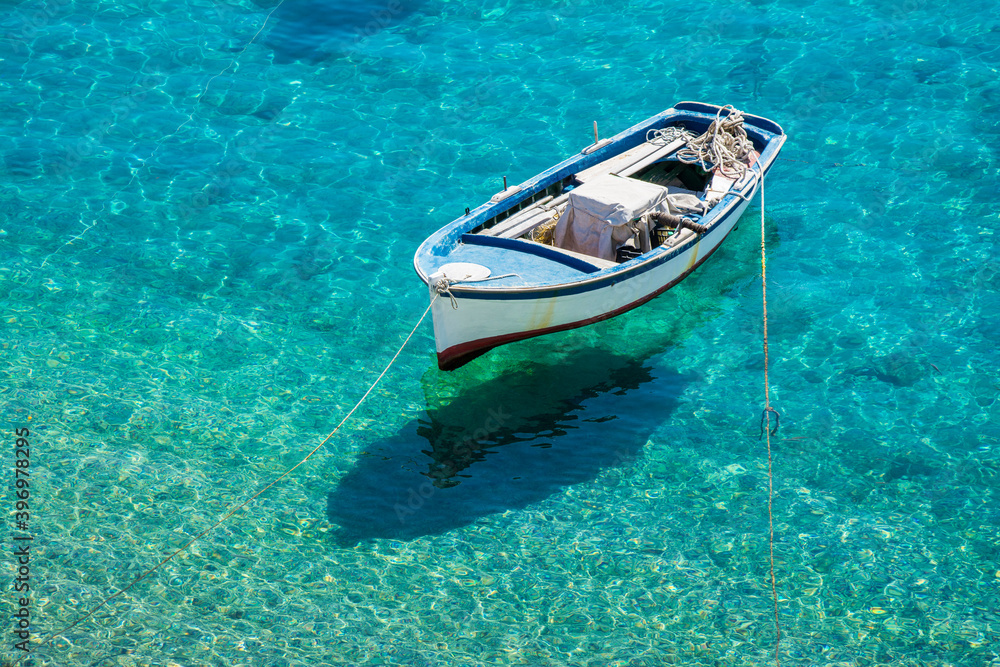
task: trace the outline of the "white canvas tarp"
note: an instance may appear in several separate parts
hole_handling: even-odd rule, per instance
[[[668,211],[667,197],[668,188],[631,178],[612,175],[603,175],[576,188],[569,193],[567,206],[557,223],[554,236],[555,246],[607,260],[614,261],[617,247],[634,236],[632,221],[649,211]]]

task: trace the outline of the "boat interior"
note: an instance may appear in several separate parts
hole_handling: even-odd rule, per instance
[[[661,246],[676,247],[698,234],[699,222],[731,188],[734,181],[719,174],[707,172],[699,165],[682,162],[674,154],[686,144],[682,138],[670,141],[655,138],[552,184],[513,206],[484,221],[465,236],[466,242],[494,246],[492,239],[508,239],[543,245],[564,255],[573,256],[599,268],[606,268],[632,259]],[[632,209],[633,219],[615,231],[613,255],[596,253],[592,248],[582,251],[569,242],[558,243],[557,223],[566,213],[574,191],[590,183],[595,183],[610,176],[624,178],[657,186],[671,200],[684,202],[679,211],[671,205],[670,211],[681,215],[661,217],[647,214],[647,210]],[[678,224],[678,216],[696,224]],[[666,199],[658,206],[666,209]],[[690,197],[677,199],[677,194]],[[503,198],[505,190],[496,196]]]

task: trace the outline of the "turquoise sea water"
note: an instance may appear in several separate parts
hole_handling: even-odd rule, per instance
[[[1000,253],[997,249],[1000,147],[1000,21],[991,2],[595,2],[299,0],[271,1],[89,2],[0,0],[0,390],[7,466],[5,580],[14,577],[14,428],[31,430],[32,633],[41,638],[68,625],[272,480],[323,439],[374,380],[427,306],[427,293],[410,266],[423,237],[499,189],[503,175],[517,183],[590,143],[593,119],[607,136],[685,99],[732,105],[781,122],[790,138],[766,185],[772,401],[783,417],[774,444],[774,520],[783,666],[999,666],[1000,662]],[[727,244],[684,284],[637,311],[592,327],[500,348],[453,374],[438,372],[427,322],[362,408],[311,461],[136,587],[32,655],[39,666],[545,665],[759,665],[772,663],[775,638],[768,561],[767,454],[758,434],[763,402],[758,207],[756,202]],[[4,585],[2,657],[14,657],[16,592]]]

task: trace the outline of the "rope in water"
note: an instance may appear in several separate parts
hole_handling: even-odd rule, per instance
[[[877,166],[867,163],[840,163],[836,162],[830,163],[820,163],[802,160],[780,157],[777,157],[778,160],[788,161],[820,166],[829,167],[858,167]]]
[[[386,366],[354,406],[332,431],[297,463],[254,494],[229,510],[208,527],[190,539],[182,546],[131,582],[129,585],[103,600],[87,613],[72,623],[49,634],[39,645],[44,646],[49,644],[57,637],[67,632],[88,619],[114,599],[122,595],[134,587],[141,581],[158,570],[225,521],[234,514],[245,507],[305,463],[328,442],[359,408],[387,373],[431,310],[439,295],[435,295],[419,319]],[[30,654],[26,654],[12,664],[16,667],[24,660],[30,658]]]
[[[768,326],[766,288],[767,284],[766,273],[764,185],[763,173],[760,181],[761,189],[761,261],[762,283],[763,319],[764,384],[765,396],[765,404],[764,417],[766,421],[765,431],[767,438],[768,470],[768,507],[769,529],[770,571],[776,633],[775,646],[775,664],[779,665],[779,650],[781,635],[775,572],[773,504],[773,462],[771,444],[772,429],[770,425],[771,413],[778,414],[770,405],[769,377],[768,373],[769,363]]]

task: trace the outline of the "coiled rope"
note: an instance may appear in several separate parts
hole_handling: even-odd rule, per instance
[[[646,141],[656,145],[667,145],[678,139],[683,139],[686,141],[694,140],[695,136],[692,132],[684,128],[675,126],[658,129],[647,130]]]
[[[698,164],[707,172],[717,167],[724,176],[738,180],[746,173],[754,148],[743,126],[744,120],[742,112],[727,104],[719,109],[715,119],[704,134],[687,140],[687,145],[675,154],[680,161],[690,164]],[[724,119],[722,115],[725,110],[728,114]]]
[[[769,365],[768,324],[766,288],[767,284],[766,273],[764,186],[763,167],[761,166],[760,178],[761,194],[761,261],[762,283],[763,319],[764,386],[765,394],[765,408],[762,417],[763,430],[767,437],[768,473],[768,508],[769,530],[770,573],[774,611],[774,622],[776,630],[774,665],[779,665],[779,650],[781,634],[775,571],[773,502],[773,464],[771,442],[771,436],[778,430],[777,422],[772,433],[770,420],[772,412],[777,418],[778,412],[771,407],[770,398],[768,369]]]
[[[158,570],[240,510],[259,497],[304,464],[329,441],[360,407],[390,369],[431,310],[439,295],[435,295],[419,319],[386,366],[358,401],[329,434],[297,463],[251,496],[233,507],[208,527],[190,539],[178,549],[139,576],[124,588],[104,599],[83,616],[66,626],[50,633],[45,639],[39,642],[39,646],[47,646],[57,637],[64,634],[88,619],[113,600],[129,591],[141,581]],[[27,652],[12,664],[16,667],[23,661],[32,659],[31,654]]]

